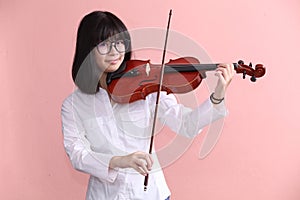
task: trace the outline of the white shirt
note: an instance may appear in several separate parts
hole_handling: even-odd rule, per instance
[[[65,99],[62,106],[62,127],[64,138],[64,143],[65,149],[74,168],[83,172],[90,174],[90,178],[87,192],[86,199],[91,200],[164,200],[170,195],[170,191],[167,185],[162,171],[155,154],[153,152],[154,164],[149,175],[148,190],[144,192],[144,177],[136,172],[132,169],[109,169],[109,165],[110,159],[114,156],[126,155],[138,151],[148,152],[152,124],[152,120],[156,99],[156,93],[149,94],[145,100],[141,100],[128,104],[111,104],[109,97],[106,91],[101,88],[95,95],[84,94],[79,90],[75,90],[70,96]],[[226,115],[226,110],[223,102],[215,108],[208,99],[197,108],[193,110],[177,103],[176,99],[173,95],[162,92],[160,98],[160,106],[158,114],[158,118],[162,121],[174,131],[187,137],[193,137],[200,133],[202,128],[212,122]]]

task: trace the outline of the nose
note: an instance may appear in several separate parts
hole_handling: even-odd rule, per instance
[[[112,55],[110,54],[114,55],[119,53],[116,48],[114,41],[112,44],[111,42],[111,46],[109,54]]]

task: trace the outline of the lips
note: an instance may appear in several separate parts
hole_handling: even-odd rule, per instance
[[[120,58],[115,58],[117,59],[112,59],[105,61],[111,64],[115,64],[119,62]]]

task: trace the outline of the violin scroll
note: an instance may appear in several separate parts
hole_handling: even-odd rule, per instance
[[[251,76],[250,80],[253,82],[255,82],[257,78],[264,76],[266,71],[265,66],[264,68],[262,64],[257,64],[254,69],[252,66],[252,64],[250,61],[249,65],[244,64],[244,61],[240,60],[239,60],[237,64],[235,63],[234,62],[234,66],[236,73],[242,73],[243,75],[243,79],[247,78],[246,77],[246,75]]]

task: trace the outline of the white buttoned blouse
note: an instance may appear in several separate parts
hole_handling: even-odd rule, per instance
[[[131,169],[109,169],[109,165],[110,159],[114,156],[126,155],[138,151],[149,152],[149,137],[151,134],[152,118],[156,100],[156,93],[149,94],[145,100],[141,100],[128,104],[112,104],[106,91],[100,88],[98,92],[92,95],[83,93],[78,89],[65,99],[62,106],[62,126],[65,150],[74,168],[90,175],[88,189],[86,195],[86,199],[91,200],[153,200],[164,200],[170,195],[170,191],[167,185],[161,168],[155,153],[153,153],[154,165],[149,176],[148,188],[146,192],[143,189],[144,177]],[[212,122],[226,115],[226,109],[224,103],[214,107],[209,99],[193,110],[178,103],[174,95],[162,92],[160,98],[158,118],[175,132],[187,137],[193,137],[200,133],[202,128]]]

